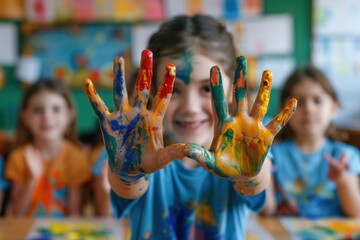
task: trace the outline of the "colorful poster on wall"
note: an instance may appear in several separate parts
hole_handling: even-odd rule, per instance
[[[82,81],[86,78],[90,77],[96,86],[103,87],[112,87],[112,76],[113,60],[115,56],[123,56],[128,64],[126,64],[126,71],[131,72],[131,50],[130,52],[131,41],[130,26],[117,24],[112,25],[106,24],[98,24],[96,25],[85,25],[71,26],[67,25],[50,28],[40,28],[32,32],[27,39],[27,44],[32,55],[39,58],[41,63],[41,78],[53,78],[61,80],[65,82],[72,87],[82,87]],[[125,74],[130,77],[131,73]]]

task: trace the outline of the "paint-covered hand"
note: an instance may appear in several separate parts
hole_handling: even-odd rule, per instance
[[[210,75],[214,114],[216,119],[215,123],[214,138],[209,150],[195,144],[188,144],[187,156],[196,160],[207,170],[218,176],[236,181],[241,181],[245,178],[250,178],[256,176],[261,170],[265,158],[272,143],[274,137],[278,132],[291,117],[296,108],[297,101],[293,98],[276,117],[268,124],[265,127],[262,122],[268,106],[272,81],[272,75],[271,71],[267,70],[263,72],[261,85],[256,99],[250,113],[249,112],[247,97],[247,65],[245,57],[238,57],[236,60],[235,78],[233,84],[233,91],[232,114],[228,112],[228,105],[225,98],[222,81],[221,73],[218,67],[214,66],[211,70]]]
[[[175,76],[175,65],[168,64],[166,68],[163,81],[157,94],[153,102],[151,111],[147,109],[147,103],[149,98],[152,75],[152,66],[153,59],[152,52],[148,50],[143,50],[142,55],[141,62],[136,85],[136,93],[133,106],[130,106],[128,98],[124,76],[124,58],[114,58],[114,82],[113,93],[115,109],[113,112],[109,112],[107,107],[97,92],[90,79],[84,80],[84,88],[87,95],[98,118],[107,152],[109,157],[109,164],[110,170],[122,179],[129,181],[137,181],[146,174],[156,171],[164,167],[172,160],[184,157],[185,144],[170,145],[164,149],[163,142],[162,121],[169,102],[171,97]]]

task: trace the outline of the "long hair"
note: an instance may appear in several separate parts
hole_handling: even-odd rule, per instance
[[[153,52],[154,59],[153,64],[154,64],[153,79],[157,79],[156,73],[159,66],[159,62],[162,57],[184,53],[192,49],[195,49],[201,52],[201,54],[211,59],[222,67],[227,75],[231,78],[234,76],[234,60],[236,56],[236,52],[232,35],[227,30],[225,25],[218,20],[210,16],[200,14],[192,16],[181,15],[173,18],[163,23],[157,32],[152,35],[148,43],[148,49]],[[157,89],[152,89],[156,92]]]
[[[15,136],[14,147],[16,147],[33,141],[33,137],[30,131],[27,127],[22,120],[21,113],[25,111],[31,98],[35,95],[43,91],[47,91],[52,92],[58,94],[63,97],[67,104],[68,110],[75,112],[74,104],[70,93],[68,89],[61,81],[53,80],[41,80],[30,86],[24,93],[21,103],[18,116]],[[64,138],[74,143],[78,144],[78,141],[76,127],[76,119],[77,118],[73,117],[72,121],[71,121],[67,130],[65,133]]]
[[[292,93],[295,86],[302,82],[306,80],[309,81],[309,80],[321,86],[324,91],[329,95],[334,102],[339,104],[338,96],[336,92],[328,78],[317,68],[313,66],[303,66],[305,67],[300,67],[294,70],[287,79],[284,84],[282,88],[280,98],[280,102],[281,106],[285,106],[286,102],[292,97]],[[282,130],[279,133],[277,137],[280,140],[285,140],[294,137],[294,133],[289,124],[286,124]],[[326,136],[332,139],[338,139],[338,135],[335,128],[331,124],[326,131]]]

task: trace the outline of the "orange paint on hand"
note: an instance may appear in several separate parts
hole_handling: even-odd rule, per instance
[[[246,78],[248,77],[244,76],[244,70],[241,70],[240,73],[240,77],[236,82],[236,87],[240,88],[244,88],[246,84]]]
[[[219,83],[219,70],[218,66],[213,66],[211,69],[211,82],[213,86],[217,86]]]

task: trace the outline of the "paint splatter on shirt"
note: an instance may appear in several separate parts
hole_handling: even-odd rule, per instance
[[[245,239],[245,224],[250,210],[259,211],[265,202],[265,191],[253,197],[244,197],[233,189],[233,182],[216,177],[200,167],[193,169],[189,169],[184,166],[181,161],[174,161],[166,167],[154,173],[149,175],[149,187],[147,192],[140,198],[133,200],[123,199],[112,192],[111,197],[115,216],[121,218],[126,216],[129,217],[132,231],[132,239]]]
[[[356,174],[360,175],[360,157],[359,150],[352,146],[342,143],[330,140],[326,140],[322,148],[311,154],[305,154],[300,151],[293,140],[290,140],[274,144],[271,150],[273,155],[273,160],[275,171],[275,177],[277,184],[277,189],[276,193],[278,202],[280,203],[279,214],[283,215],[286,210],[286,215],[292,215],[315,219],[316,218],[344,216],[341,208],[339,196],[338,196],[335,183],[328,179],[327,175],[329,167],[328,163],[324,157],[325,153],[329,154],[338,160],[342,153],[346,153],[348,157],[349,171]]]
[[[44,162],[44,173],[36,183],[32,196],[29,209],[27,211],[26,215],[31,216],[40,217],[44,216],[59,217],[65,216],[68,211],[68,193],[69,187],[79,185],[89,179],[90,173],[89,164],[82,150],[77,147],[73,144],[66,141],[59,155],[48,161]],[[26,146],[21,146],[13,151],[10,155],[6,169],[6,176],[9,180],[24,184],[28,181],[30,174],[25,158],[25,152]]]

